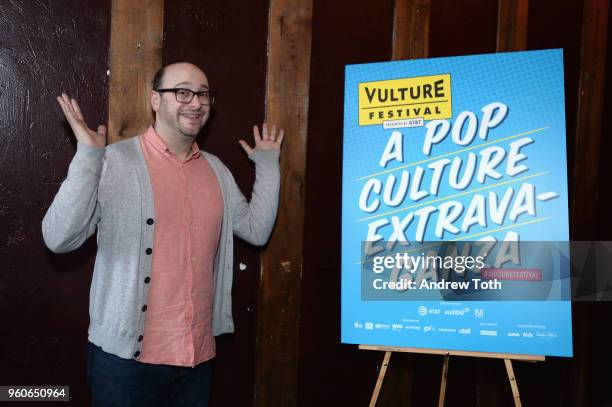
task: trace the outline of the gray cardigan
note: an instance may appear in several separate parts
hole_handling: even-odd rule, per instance
[[[90,315],[89,340],[108,352],[124,358],[137,358],[142,344],[138,337],[143,334],[149,285],[143,281],[151,272],[155,217],[153,195],[146,163],[138,138],[134,137],[102,148],[95,148],[79,143],[67,175],[45,216],[42,223],[44,242],[50,250],[57,253],[69,252],[79,247],[97,230],[98,248],[90,292]],[[233,332],[231,289],[233,274],[233,234],[255,245],[265,245],[273,226],[278,206],[279,180],[278,150],[253,151],[249,157],[255,164],[256,177],[251,201],[247,202],[229,171],[217,157],[202,151],[202,159],[206,159],[216,175],[223,195],[224,209],[220,239],[214,263],[213,335]]]

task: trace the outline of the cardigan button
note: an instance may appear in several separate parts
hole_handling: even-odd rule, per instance
[[[148,218],[150,219],[147,219],[146,223],[149,225],[153,225],[154,223],[154,219],[152,218]]]
[[[143,305],[142,309],[141,307],[142,312],[145,312],[147,309],[147,305]]]
[[[145,251],[147,255],[151,255],[152,254],[152,250],[151,248],[147,248]]]
[[[150,277],[146,276],[148,277],[145,277],[144,282],[146,284],[148,284],[150,281]]]
[[[143,338],[143,335],[139,335],[138,340],[138,342],[142,342]]]
[[[134,358],[136,358],[140,355],[140,351],[136,351],[134,354]]]

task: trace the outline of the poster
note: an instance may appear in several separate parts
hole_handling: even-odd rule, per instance
[[[341,330],[342,343],[572,357],[571,308],[568,264],[569,242],[565,117],[562,50],[548,50],[351,65],[346,67],[342,191]]]

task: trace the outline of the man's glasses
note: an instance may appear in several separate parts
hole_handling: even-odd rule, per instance
[[[189,89],[181,88],[171,88],[167,89],[157,89],[156,92],[163,93],[170,92],[174,93],[177,102],[186,104],[191,102],[196,94],[201,104],[209,105],[213,104],[215,99],[215,93],[210,91],[205,91],[195,92]]]

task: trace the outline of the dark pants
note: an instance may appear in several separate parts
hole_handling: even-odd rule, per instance
[[[212,360],[202,363],[193,368],[189,367],[147,364],[131,359],[124,359],[103,351],[100,347],[88,342],[87,347],[87,381],[92,397],[92,406],[96,407],[111,406],[132,407],[141,406],[145,407],[166,406],[207,407],[208,403],[212,373]]]

